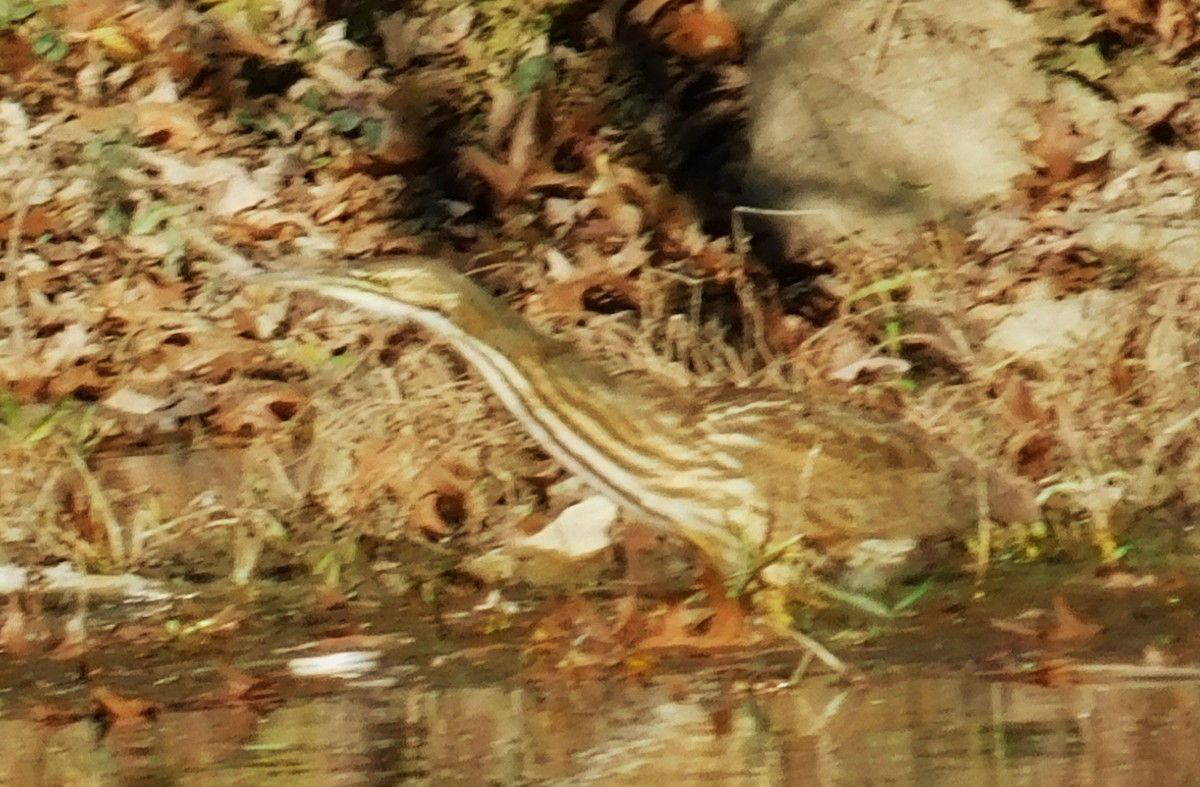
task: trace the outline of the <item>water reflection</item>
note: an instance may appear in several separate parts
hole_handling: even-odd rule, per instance
[[[0,718],[0,783],[16,785],[113,784],[252,785],[465,784],[694,784],[907,785],[1200,784],[1197,748],[1197,684],[1093,685],[1053,688],[949,678],[892,680],[847,690],[815,683],[780,691],[749,693],[725,690],[710,679],[675,677],[644,686],[625,682],[593,682],[532,687],[348,689],[338,696],[296,701],[262,716],[243,709],[163,713],[154,721],[104,730],[91,722],[51,727],[14,717]]]

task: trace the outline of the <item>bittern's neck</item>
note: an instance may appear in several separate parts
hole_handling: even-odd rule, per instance
[[[539,333],[505,307],[493,313],[498,319],[477,324],[478,312],[461,312],[448,316],[426,312],[414,318],[433,333],[449,342],[477,371],[510,412],[546,451],[593,485],[644,516],[659,518],[648,505],[639,471],[647,469],[654,459],[645,444],[655,426],[663,438],[657,419],[657,408],[636,400],[645,395],[579,359],[565,345]]]

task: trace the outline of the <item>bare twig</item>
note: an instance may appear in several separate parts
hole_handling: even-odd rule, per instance
[[[876,33],[876,44],[872,55],[869,74],[873,76],[879,73],[881,61],[886,51],[899,10],[904,0],[890,0],[881,17]]]

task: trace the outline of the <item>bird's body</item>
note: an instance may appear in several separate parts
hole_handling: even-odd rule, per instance
[[[542,335],[503,303],[445,264],[429,260],[408,260],[379,269],[339,274],[303,273],[267,275],[264,281],[330,296],[381,316],[415,321],[455,348],[476,369],[516,419],[548,453],[598,491],[637,516],[693,542],[732,585],[740,587],[784,545],[803,541],[828,549],[872,539],[917,539],[968,527],[979,517],[978,469],[959,452],[912,425],[833,401],[800,398],[783,392],[742,389],[681,390],[626,376],[614,376],[576,356],[564,343]]]

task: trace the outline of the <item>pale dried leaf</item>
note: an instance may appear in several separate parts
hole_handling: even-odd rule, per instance
[[[569,229],[576,219],[576,208],[578,204],[578,200],[563,198],[552,197],[545,200],[543,211],[545,223],[552,229],[561,230]]]
[[[575,267],[563,252],[556,248],[552,248],[546,251],[547,273],[547,278],[552,281],[560,282],[569,280],[575,276],[577,272]]]
[[[611,547],[613,543],[610,531],[617,517],[618,509],[610,500],[601,496],[592,496],[567,508],[552,522],[536,534],[518,540],[515,545],[523,549],[553,553],[571,560],[583,560],[598,554]]]
[[[1077,349],[1084,343],[1111,333],[1115,316],[1120,310],[1120,299],[1116,294],[1105,291],[1090,291],[1079,295],[1058,300],[1048,297],[1034,298],[1015,305],[993,330],[986,340],[986,344],[993,349],[1020,357],[1045,363],[1061,362],[1063,356]]]
[[[508,162],[509,166],[521,177],[528,172],[537,155],[538,141],[536,135],[536,123],[540,94],[535,93],[523,105],[512,132],[509,151]]]
[[[399,11],[380,20],[376,28],[382,40],[384,53],[388,63],[397,69],[404,69],[419,54],[418,43],[425,20],[418,17],[411,17],[403,11]]]
[[[465,3],[435,18],[426,32],[426,40],[430,42],[440,51],[448,51],[465,38],[470,33],[476,13],[471,3]]]
[[[120,386],[102,400],[102,404],[107,407],[122,412],[135,415],[146,415],[164,409],[168,404],[170,400],[163,397],[145,394],[126,386]]]
[[[197,111],[189,104],[182,102],[147,102],[136,105],[137,130],[141,137],[153,137],[170,147],[178,149],[193,149],[209,147],[214,143],[204,125],[200,123]]]
[[[1180,373],[1186,362],[1186,343],[1188,339],[1180,327],[1178,318],[1171,314],[1161,319],[1154,327],[1147,342],[1145,353],[1146,370],[1153,374],[1168,377],[1174,377]]]
[[[58,333],[46,340],[39,355],[41,368],[49,371],[68,365],[93,354],[96,350],[92,335],[83,325],[71,324]]]
[[[1122,114],[1135,125],[1144,130],[1148,130],[1168,120],[1173,112],[1188,101],[1188,95],[1182,91],[1173,91],[1169,92],[1149,92],[1140,94],[1121,102],[1119,107]]]
[[[517,109],[521,107],[521,102],[517,102],[517,94],[509,85],[502,82],[497,82],[489,85],[487,91],[493,101],[487,109],[487,125],[484,134],[484,147],[497,155],[504,143],[504,139],[517,115]]]
[[[907,373],[911,368],[911,363],[903,359],[888,357],[877,356],[857,360],[845,365],[829,374],[830,379],[850,383],[857,381],[861,377],[867,377],[872,378],[880,376],[897,377]]]

